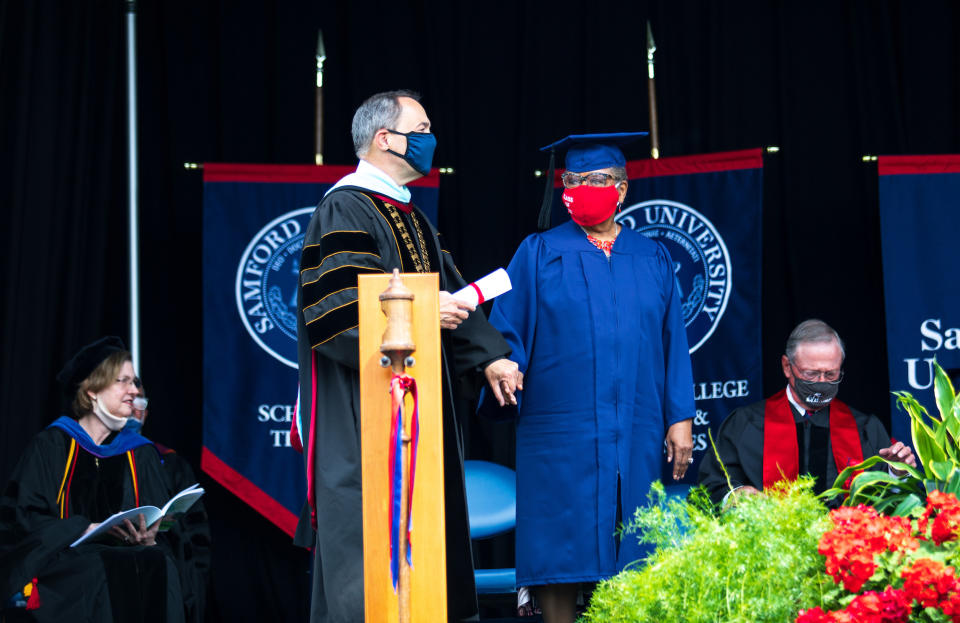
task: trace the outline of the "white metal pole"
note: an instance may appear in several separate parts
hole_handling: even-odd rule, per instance
[[[135,371],[140,374],[139,271],[138,221],[137,121],[136,92],[136,0],[127,0],[126,6],[127,66],[128,132],[128,193],[130,304],[130,350]]]

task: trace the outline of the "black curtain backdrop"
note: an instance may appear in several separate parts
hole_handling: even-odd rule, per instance
[[[804,318],[819,317],[834,325],[849,345],[842,399],[890,421],[875,165],[861,161],[864,154],[960,153],[960,4],[946,1],[861,2],[681,1],[594,2],[306,1],[154,0],[137,2],[143,331],[141,372],[152,400],[147,435],[176,448],[198,467],[201,443],[201,173],[184,169],[183,162],[311,163],[316,29],[323,28],[328,56],[325,77],[326,163],[352,164],[349,123],[356,105],[373,92],[396,88],[419,90],[440,142],[434,164],[456,168],[441,185],[440,223],[466,276],[479,276],[508,262],[520,240],[534,230],[542,186],[532,172],[547,165],[537,148],[569,133],[647,129],[644,23],[651,20],[657,44],[657,88],[663,156],[773,146],[781,150],[766,157],[763,253],[763,325],[764,395],[782,386],[779,358],[789,329]],[[0,196],[4,219],[0,265],[4,295],[0,310],[0,479],[5,482],[25,442],[59,412],[55,372],[79,346],[107,333],[129,338],[127,269],[125,3],[118,0],[81,2],[2,0],[0,4]],[[214,534],[216,598],[210,620],[305,620],[310,555],[203,475]],[[470,421],[470,455],[511,463],[513,438],[510,426]],[[627,157],[646,157],[642,144]]]

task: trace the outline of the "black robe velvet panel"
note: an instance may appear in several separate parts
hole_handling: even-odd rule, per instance
[[[717,450],[729,475],[731,487],[750,485],[762,491],[763,480],[764,410],[766,401],[760,401],[734,410],[721,425],[715,441]],[[807,473],[816,477],[815,492],[820,493],[833,485],[838,475],[829,434],[829,407],[812,413],[807,423],[791,404],[797,427],[800,474]],[[890,445],[890,438],[878,418],[851,408],[858,430],[864,459],[877,454],[879,450]],[[719,505],[730,490],[725,475],[712,450],[708,449],[700,466],[698,482],[706,487],[713,502]]]
[[[71,438],[59,428],[44,429],[27,445],[0,500],[0,594],[4,601],[23,589],[24,585],[36,577],[41,606],[30,613],[36,621],[140,621],[183,622],[182,599],[177,569],[160,534],[157,547],[126,546],[107,538],[73,548],[69,547],[92,522],[100,522],[116,512],[135,507],[139,493],[139,504],[162,506],[171,495],[156,448],[150,444],[133,449],[138,488],[135,493],[128,457],[124,454],[108,458],[96,458],[77,445],[75,466],[70,477],[67,462]],[[66,479],[69,483],[69,495],[63,519],[58,498]]]
[[[363,620],[362,519],[358,354],[357,276],[363,274],[390,272],[395,267],[404,272],[418,272],[408,245],[429,262],[429,272],[439,272],[440,289],[453,292],[466,285],[427,218],[415,207],[412,215],[390,210],[383,201],[356,188],[346,187],[333,191],[321,201],[307,229],[301,261],[298,321],[298,350],[300,377],[300,415],[304,428],[309,428],[313,398],[311,367],[317,366],[316,402],[315,465],[305,465],[315,480],[317,525],[311,622],[352,623]],[[453,382],[475,388],[482,380],[481,366],[510,352],[505,340],[488,322],[481,310],[475,311],[455,331],[441,330],[444,387],[443,406],[448,612],[450,621],[471,617],[477,610],[465,496],[460,428],[454,413]],[[415,219],[423,234],[424,246],[416,232]],[[310,441],[310,430],[303,430],[305,445]]]

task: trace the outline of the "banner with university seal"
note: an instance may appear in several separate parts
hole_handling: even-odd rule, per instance
[[[691,356],[696,407],[693,430],[695,462],[682,482],[691,484],[696,481],[697,469],[705,451],[710,451],[708,427],[714,432],[733,409],[762,399],[761,326],[761,263],[763,163],[762,149],[747,150],[627,162],[628,191],[616,221],[661,243],[673,259]],[[557,191],[553,207],[553,225],[568,218]],[[672,482],[672,467],[664,461],[662,480]],[[555,186],[560,187],[558,171]]]
[[[933,361],[937,362],[956,379],[960,368],[960,290],[956,283],[957,267],[956,237],[960,227],[960,155],[880,156],[878,160],[878,181],[889,378],[891,391],[908,391],[933,414],[937,410],[933,388]],[[891,396],[891,435],[905,443],[911,440],[909,417],[896,406],[896,399]]]
[[[307,225],[323,194],[339,179],[354,171],[354,167],[340,166],[233,164],[211,163],[204,164],[203,231],[203,430],[202,467],[204,471],[292,537],[307,490],[302,457],[291,446],[290,434],[297,394],[296,304],[300,254]],[[438,205],[439,177],[435,170],[430,175],[410,185],[413,200],[435,224]]]

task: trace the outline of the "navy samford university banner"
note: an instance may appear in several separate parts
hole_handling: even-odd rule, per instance
[[[946,370],[960,367],[960,289],[957,285],[957,233],[960,229],[960,155],[935,156],[882,156],[878,158],[878,179],[890,390],[908,391],[934,414],[936,409],[933,387],[932,366],[934,359]],[[891,430],[893,437],[905,441],[911,440],[908,416],[895,406],[895,399],[891,398]]]
[[[296,304],[300,254],[307,225],[322,195],[340,178],[353,171],[355,167],[299,165],[248,165],[207,163],[204,167],[203,250],[203,470],[287,533],[293,535],[306,490],[302,456],[291,447],[290,433],[297,394]],[[436,223],[439,178],[436,172],[410,185],[414,202]]]
[[[674,262],[691,355],[696,406],[694,421],[694,463],[683,482],[695,483],[698,464],[709,447],[708,428],[715,430],[734,408],[762,399],[761,326],[762,149],[748,150],[627,162],[629,190],[617,219],[620,224],[638,231],[663,244]],[[553,212],[553,224],[568,218],[557,191]],[[672,482],[672,469],[664,461],[663,482]],[[558,171],[555,185],[560,188]]]
[[[761,287],[762,149],[627,162],[629,189],[617,222],[632,228],[663,244],[673,260],[691,355],[696,406],[694,422],[694,465],[683,481],[695,482],[697,469],[705,451],[711,451],[706,429],[716,429],[734,408],[762,399],[761,330]],[[672,470],[664,464],[663,482],[671,482]]]

